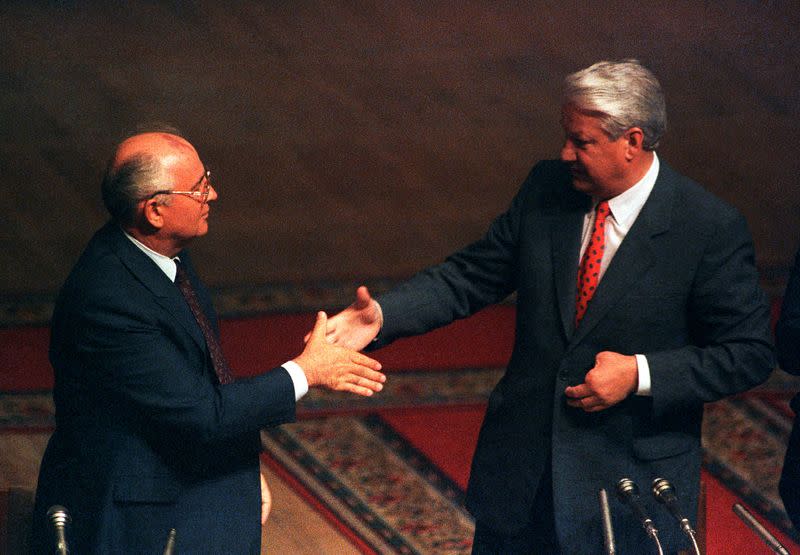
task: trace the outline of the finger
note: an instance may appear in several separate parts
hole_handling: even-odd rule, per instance
[[[589,396],[592,392],[592,391],[587,384],[583,383],[576,386],[570,386],[565,389],[565,395],[571,398],[578,399],[583,398]]]
[[[326,327],[326,333],[325,333],[328,343],[335,343],[336,333],[336,325],[331,323],[334,319],[328,319],[328,323]],[[303,339],[304,344],[308,342],[312,336],[313,330],[312,332],[308,332]],[[316,327],[316,321],[315,324]]]
[[[598,397],[592,396],[587,396],[579,399],[568,399],[567,404],[574,408],[580,408],[587,412],[594,412],[605,407],[604,403]]]
[[[353,378],[347,381],[353,384],[360,387],[364,387],[376,392],[383,390],[383,384],[379,381],[374,380],[361,376],[353,376]]]
[[[340,384],[339,390],[348,392],[368,397],[373,395],[374,391],[372,389],[354,384],[345,382],[345,383]]]
[[[383,383],[387,380],[385,374],[378,372],[368,368],[361,367],[357,367],[351,372],[355,377],[367,380],[371,382],[379,383]]]
[[[354,351],[351,358],[351,362],[363,367],[376,371],[381,370],[382,366],[380,362],[360,353]]]
[[[324,340],[327,320],[327,314],[323,311],[319,311],[317,314],[317,318],[314,326],[310,334],[309,341],[314,340]]]

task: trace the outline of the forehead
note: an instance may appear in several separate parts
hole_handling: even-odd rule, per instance
[[[569,132],[576,132],[580,131],[585,132],[603,132],[600,119],[601,113],[596,111],[582,110],[571,104],[567,104],[562,107],[561,116],[561,124],[564,129]]]

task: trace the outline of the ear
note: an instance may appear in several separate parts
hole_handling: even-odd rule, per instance
[[[143,201],[144,204],[142,214],[144,221],[155,229],[160,229],[164,224],[164,216],[161,209],[162,205],[158,203],[157,199],[153,198]]]
[[[624,136],[626,143],[625,155],[627,160],[632,160],[638,156],[643,150],[643,143],[644,135],[641,129],[642,128],[634,127],[627,130]]]

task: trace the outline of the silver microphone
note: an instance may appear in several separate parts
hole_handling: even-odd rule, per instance
[[[733,511],[766,543],[773,552],[782,555],[790,555],[789,551],[743,506],[736,502],[733,506]]]
[[[693,548],[696,554],[700,555],[700,549],[697,540],[695,531],[692,527],[690,521],[681,512],[678,503],[674,488],[668,480],[661,478],[655,478],[652,483],[651,490],[656,500],[665,505],[674,518],[677,520],[682,530],[692,543]]]
[[[47,512],[47,516],[53,527],[56,539],[56,553],[59,555],[68,555],[69,551],[66,539],[66,526],[72,521],[65,507],[58,505],[52,505]]]
[[[173,555],[175,547],[176,537],[176,531],[174,528],[169,531],[167,540],[164,551],[163,550],[163,555]]]
[[[599,496],[604,538],[604,543],[606,555],[615,555],[616,553],[615,541],[607,492],[604,487],[599,490]]]
[[[656,500],[665,505],[668,510],[678,522],[684,533],[692,537],[695,533],[687,517],[681,514],[674,488],[669,481],[663,478],[655,478],[652,483],[652,492]]]
[[[617,484],[617,492],[621,501],[628,505],[647,533],[651,537],[657,537],[657,531],[651,518],[646,513],[639,499],[639,490],[637,485],[629,478],[621,478]]]

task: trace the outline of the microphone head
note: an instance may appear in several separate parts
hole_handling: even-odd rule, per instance
[[[639,491],[638,487],[635,482],[628,478],[623,478],[618,481],[616,489],[618,494],[621,498],[638,495]]]
[[[658,501],[663,503],[666,502],[667,498],[676,494],[674,488],[669,481],[663,478],[658,478],[658,477],[653,480],[651,489],[654,496]]]
[[[66,508],[60,505],[53,505],[48,509],[47,514],[48,519],[55,525],[60,525],[62,526],[70,523],[70,517],[68,512]]]

